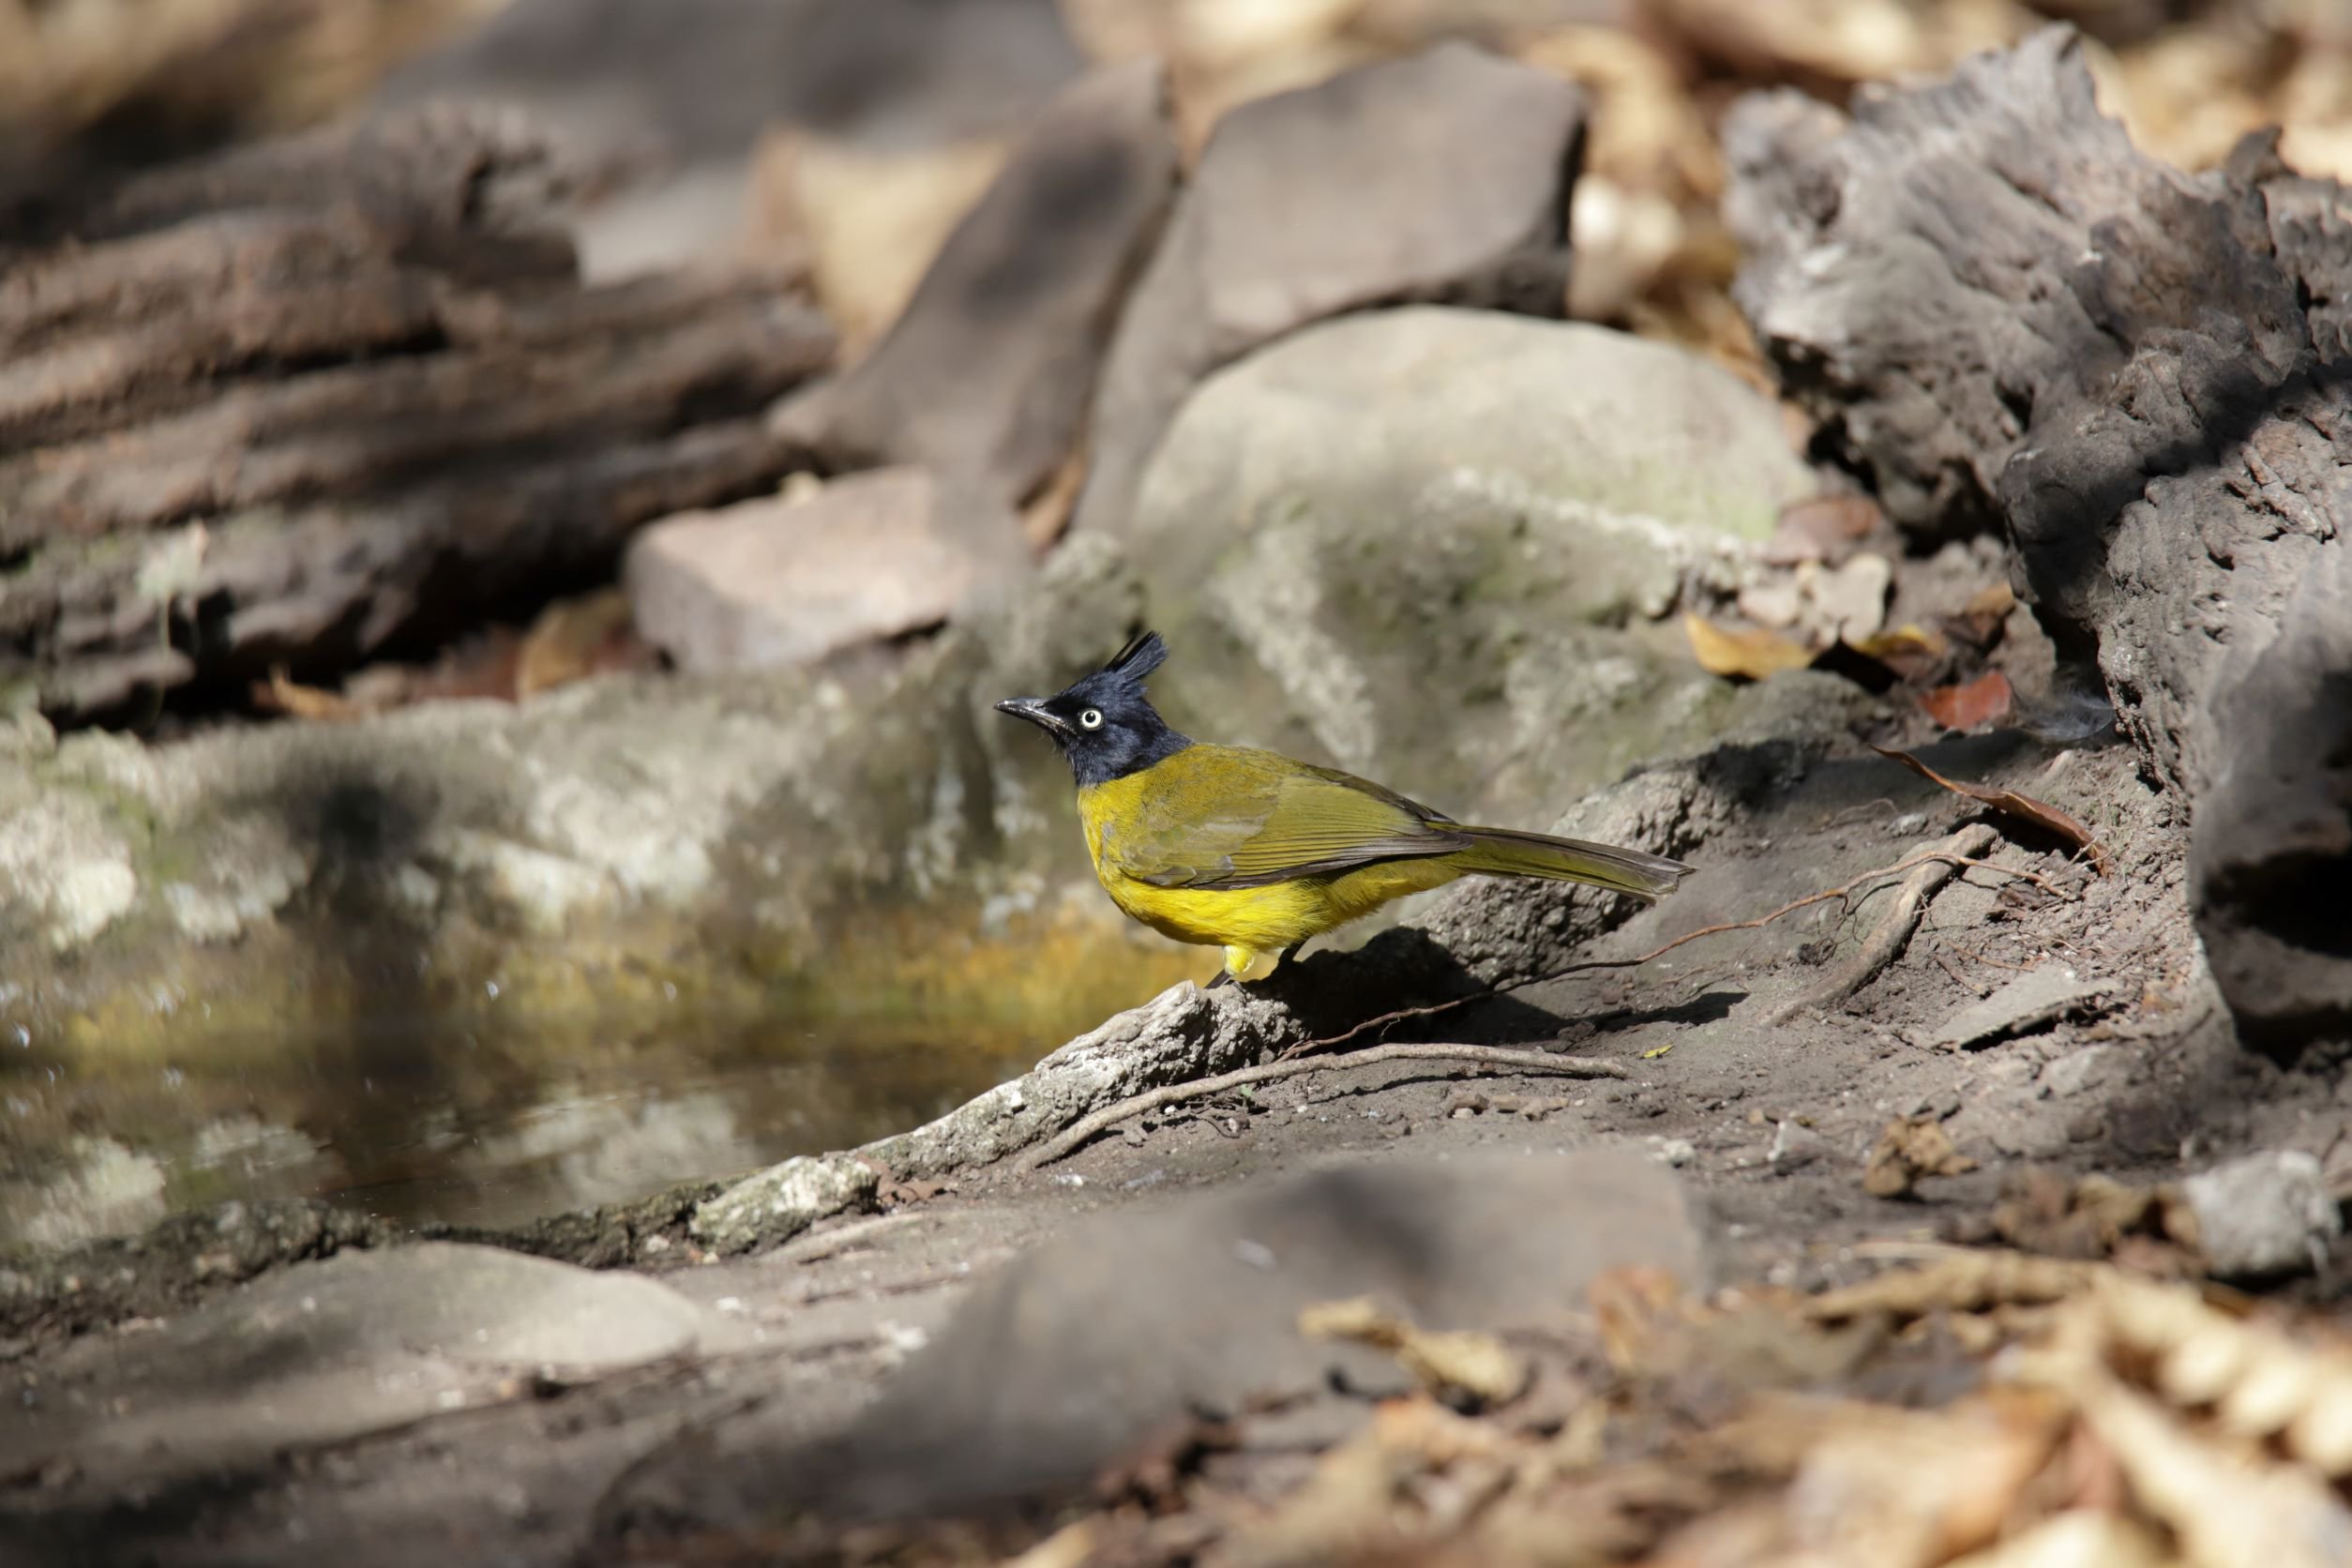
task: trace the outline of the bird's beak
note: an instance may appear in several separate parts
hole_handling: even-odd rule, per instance
[[[995,705],[997,711],[1021,718],[1037,725],[1058,738],[1068,738],[1075,734],[1069,724],[1046,706],[1047,700],[1036,698],[1013,698],[998,701]]]

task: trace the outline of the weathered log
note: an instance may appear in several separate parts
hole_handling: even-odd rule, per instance
[[[680,273],[585,289],[544,204],[562,191],[553,155],[504,118],[427,111],[139,177],[44,219],[50,245],[17,251],[0,292],[0,686],[31,685],[52,716],[74,721],[188,683],[237,686],[277,661],[330,672],[395,641],[430,642],[491,608],[610,567],[635,526],[671,510],[719,504],[767,488],[794,463],[794,446],[758,417],[771,400],[829,361],[833,336],[788,277]]]
[[[607,171],[587,166],[520,115],[464,107],[421,106],[413,110],[272,141],[132,174],[112,184],[60,183],[0,210],[0,245],[21,249],[118,239],[229,212],[350,206],[411,234],[461,235],[477,244],[502,236],[519,242],[551,240],[550,205]]]
[[[2337,832],[2352,795],[2352,705],[2319,690],[2334,641],[2317,629],[2352,604],[2310,602],[2337,583],[2352,481],[2339,456],[2352,437],[2352,231],[2339,187],[2293,175],[2257,138],[2219,173],[2195,178],[2136,153],[2119,126],[2101,115],[2073,34],[2051,28],[2013,51],[1973,58],[1942,83],[1860,96],[1851,123],[1784,94],[1745,99],[1726,128],[1735,181],[1730,213],[1751,257],[1736,291],[1779,369],[1901,522],[1925,531],[2004,521],[2018,587],[2066,652],[2095,662],[2152,774],[2191,807],[2195,912],[2218,977],[2245,1033],[2288,1044],[2352,1033],[2352,987],[2340,890],[2352,874],[2352,833]],[[2299,589],[2298,635],[2282,639],[2279,626]],[[2279,831],[2286,800],[2303,831]]]

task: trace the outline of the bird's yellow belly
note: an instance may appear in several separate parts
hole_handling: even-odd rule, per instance
[[[1211,890],[1158,887],[1125,877],[1114,867],[1096,860],[1097,878],[1117,906],[1133,918],[1177,941],[1278,953],[1364,916],[1397,897],[1452,882],[1459,873],[1438,858],[1389,862],[1326,878],[1311,878],[1244,889]]]

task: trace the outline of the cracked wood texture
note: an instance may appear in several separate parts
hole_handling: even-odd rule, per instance
[[[761,417],[771,400],[830,362],[834,339],[791,277],[685,272],[585,288],[551,211],[573,179],[555,148],[508,118],[429,109],[249,149],[0,213],[0,684],[65,723],[101,717],[178,687],[232,690],[276,664],[332,674],[388,647],[429,647],[498,608],[528,604],[610,567],[635,526],[669,512],[721,503],[767,489],[792,465],[793,450]]]
[[[2351,577],[2341,565],[2352,490],[2352,198],[2283,166],[2270,137],[2249,138],[2223,170],[2194,177],[2143,156],[2100,110],[2073,33],[2053,27],[2010,51],[1976,56],[1942,82],[1858,94],[1851,119],[1785,91],[1743,99],[1725,128],[1735,180],[1727,209],[1750,257],[1735,291],[1787,384],[1823,422],[1826,443],[1874,484],[1892,517],[1922,534],[2006,526],[2016,584],[2070,658],[2095,662],[2148,768],[2190,808],[2192,901],[2217,977],[2246,1036],[2288,1050],[2352,1038],[2352,936],[2341,892],[2352,871]]]

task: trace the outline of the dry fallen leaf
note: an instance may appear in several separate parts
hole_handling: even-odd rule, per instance
[[[2048,1170],[2028,1169],[2007,1179],[1992,1218],[1994,1232],[2013,1247],[2048,1256],[2091,1259],[2111,1257],[2130,1245],[2135,1264],[2171,1274],[2189,1273],[2196,1241],[2194,1216],[2177,1188],[2169,1185],[2135,1187],[2095,1173],[2072,1183]]]
[[[2352,1508],[2332,1492],[2324,1478],[2306,1467],[2266,1462],[2259,1450],[2207,1435],[2095,1364],[2062,1370],[2051,1379],[2081,1408],[2088,1425],[2115,1455],[2135,1501],[2176,1533],[2188,1561],[2215,1568],[2340,1568],[2352,1535]]]
[[[2034,1476],[2043,1469],[2065,1426],[2063,1402],[2012,1390],[1998,1390],[1935,1410],[1914,1411],[1858,1403],[1847,1407],[1835,1426],[1810,1449],[1791,1482],[1784,1507],[1798,1551],[1790,1560],[1862,1564],[1877,1568],[1926,1568],[1994,1540]]]
[[[1652,191],[1680,204],[1716,198],[1723,183],[1722,158],[1699,104],[1693,98],[1676,63],[1657,42],[1623,26],[1568,23],[1519,43],[1513,52],[1524,63],[1579,83],[1593,99],[1587,173],[1627,189]]]
[[[1072,517],[1089,470],[1088,455],[1083,443],[1068,454],[1034,494],[1023,502],[1019,515],[1021,531],[1033,550],[1044,552],[1062,536]]]
[[[522,638],[509,627],[494,626],[445,651],[432,666],[414,671],[404,688],[403,700],[410,702],[444,700],[492,700],[512,701],[516,695]]]
[[[513,694],[518,700],[604,671],[652,667],[654,651],[636,638],[630,602],[623,590],[608,589],[549,605],[533,624],[517,653]]]
[[[1977,1168],[1977,1162],[1960,1153],[1939,1121],[1930,1116],[1899,1118],[1888,1123],[1867,1159],[1863,1184],[1865,1190],[1877,1197],[1891,1199],[1909,1196],[1919,1181],[1930,1177],[1960,1175]]]
[[[2075,1349],[2085,1347],[2116,1364],[2136,1368],[2156,1393],[2174,1406],[2206,1411],[2226,1432],[2239,1439],[2278,1444],[2286,1455],[2332,1480],[2352,1476],[2352,1349],[2340,1340],[2303,1344],[2269,1322],[2239,1318],[2209,1303],[2195,1290],[2148,1282],[2109,1269],[2092,1276],[2096,1287],[2074,1309]]]
[[[2017,601],[2007,582],[1996,582],[1973,596],[1957,614],[1942,617],[1943,624],[1956,638],[1982,653],[1987,652],[2003,639],[2008,619]]]
[[[1779,513],[1772,535],[1762,548],[1762,559],[1772,565],[1837,561],[1878,526],[1882,515],[1877,501],[1865,496],[1824,495],[1788,504]]]
[[[1310,1337],[1350,1340],[1388,1351],[1434,1395],[1468,1395],[1483,1405],[1505,1404],[1525,1390],[1530,1372],[1525,1361],[1489,1334],[1426,1332],[1381,1311],[1369,1297],[1307,1306],[1300,1316],[1300,1331]]]
[[[2129,1518],[2088,1508],[2075,1508],[2054,1515],[1984,1549],[1952,1560],[1945,1568],[2170,1568],[2173,1560],[2155,1532]]]
[[[1720,627],[1695,613],[1686,611],[1682,619],[1697,662],[1710,673],[1737,679],[1760,680],[1784,671],[1802,668],[1813,662],[1814,655],[1800,643],[1768,629],[1732,629]]]
[[[1880,1313],[1908,1320],[1938,1312],[1978,1312],[2000,1306],[2036,1306],[2067,1299],[2082,1289],[2094,1274],[2092,1265],[2004,1251],[1970,1248],[1948,1250],[1922,1267],[1891,1270],[1861,1283],[1815,1294],[1802,1304],[1806,1315],[1819,1320],[1834,1322]]]
[[[1268,1507],[1239,1515],[1222,1543],[1217,1560],[1241,1564],[1274,1564],[1351,1560],[1370,1554],[1379,1546],[1396,1547],[1393,1513],[1397,1491],[1414,1469],[1391,1449],[1395,1435],[1376,1417],[1375,1426],[1324,1452],[1306,1480]]]
[[[921,1178],[906,1181],[885,1174],[877,1188],[875,1201],[882,1209],[895,1209],[926,1201],[952,1190],[952,1184],[940,1178]]]
[[[1997,621],[2006,618],[2017,602],[2013,590],[2007,581],[1997,581],[1974,594],[1960,612],[1968,619]]]
[[[769,253],[805,246],[817,299],[842,335],[844,365],[859,358],[894,323],[954,229],[983,196],[1010,156],[1010,143],[988,137],[898,148],[872,146],[806,128],[771,131],[757,147],[747,186],[755,244]]]
[[[1066,1526],[1004,1564],[1004,1568],[1081,1568],[1093,1556],[1100,1530],[1094,1521],[1082,1519]]]
[[[1993,670],[1972,681],[1937,688],[1921,696],[1922,705],[1938,724],[1949,731],[1967,731],[1996,721],[2009,715],[2014,693],[2004,672]]]
[[[1726,60],[1741,74],[1781,79],[1808,74],[1841,83],[1858,83],[1935,68],[1937,61],[1922,17],[1894,0],[1848,0],[1847,4],[1756,6],[1741,0],[1647,0],[1647,15],[1707,55]]]
[[[1682,1286],[1671,1272],[1650,1265],[1623,1265],[1604,1271],[1587,1289],[1591,1313],[1606,1360],[1621,1375],[1655,1375],[1685,1351],[1690,1315]]]
[[[1891,662],[1938,658],[1948,650],[1947,641],[1934,632],[1913,624],[1906,624],[1854,642],[1856,650],[1882,661]]]
[[[255,683],[250,691],[257,707],[310,721],[350,721],[366,716],[371,709],[335,692],[294,683],[282,666],[273,668],[267,683]]]
[[[1966,784],[1944,777],[1907,752],[1874,746],[1870,748],[1949,791],[2016,816],[2066,840],[2103,876],[2109,869],[2109,855],[2086,824],[2065,811],[2035,798],[2015,792]]]

